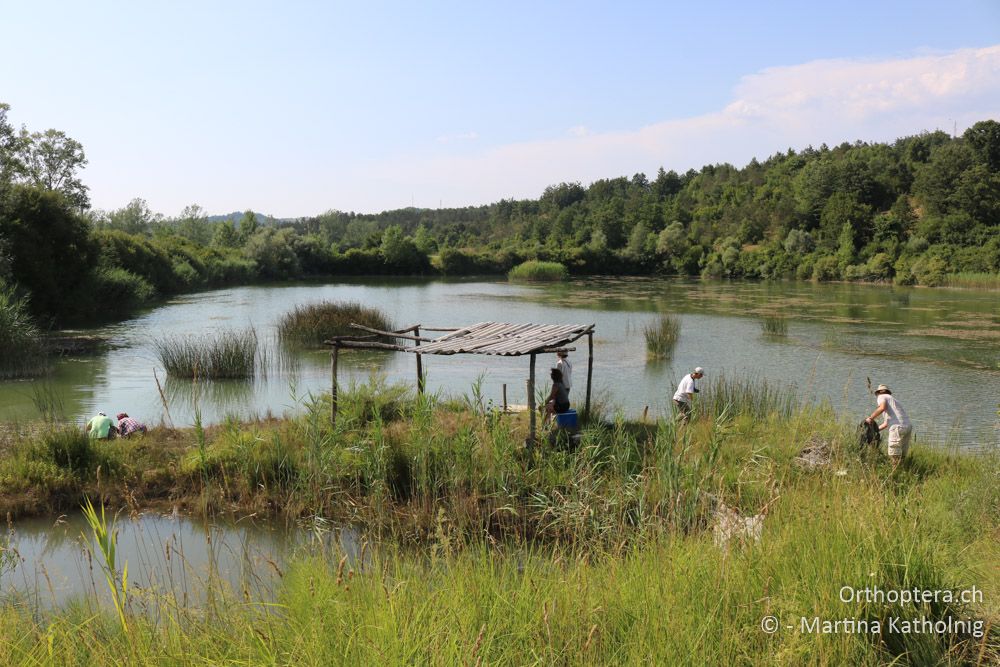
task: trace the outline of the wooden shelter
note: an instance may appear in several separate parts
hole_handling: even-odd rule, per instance
[[[483,322],[461,328],[426,327],[419,324],[393,331],[384,331],[355,324],[350,325],[367,335],[333,337],[324,343],[331,346],[331,366],[332,398],[331,421],[336,422],[338,406],[338,380],[337,373],[338,357],[340,349],[381,349],[415,354],[418,392],[424,392],[423,355],[477,354],[503,356],[530,356],[527,385],[530,437],[534,441],[536,432],[535,383],[536,355],[541,354],[576,350],[567,346],[586,335],[588,339],[588,358],[585,409],[588,413],[590,409],[593,363],[593,337],[594,325],[543,325],[530,323],[518,324]],[[421,329],[426,332],[444,333],[436,339],[420,336]]]

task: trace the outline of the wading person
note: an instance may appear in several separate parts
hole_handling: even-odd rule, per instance
[[[571,391],[572,385],[572,366],[568,359],[568,352],[564,350],[557,353],[558,361],[557,359],[556,368],[562,373],[562,381],[565,386],[567,393]]]
[[[145,424],[139,422],[133,418],[129,417],[127,413],[122,412],[117,414],[119,436],[122,438],[127,438],[134,433],[138,432],[144,434],[148,431]]]
[[[104,412],[100,412],[87,423],[86,430],[90,439],[109,439],[118,433],[117,429],[110,418]]]
[[[696,381],[702,378],[704,374],[702,367],[696,367],[692,373],[684,376],[678,385],[676,392],[673,396],[673,400],[680,418],[681,422],[687,422],[690,417],[692,406],[693,395],[698,392]]]
[[[879,416],[884,414],[885,418],[879,427],[879,431],[888,429],[888,440],[887,451],[894,468],[905,458],[908,452],[912,429],[908,416],[899,402],[893,395],[888,386],[880,383],[875,392],[878,407],[865,421],[872,424]]]
[[[569,410],[570,406],[568,395],[568,390],[563,381],[562,372],[557,368],[552,368],[550,375],[553,384],[545,404],[545,415],[544,422],[548,423],[556,413],[563,413]]]

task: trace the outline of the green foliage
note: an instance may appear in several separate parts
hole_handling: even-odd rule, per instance
[[[286,344],[316,348],[323,348],[323,342],[333,336],[364,336],[365,332],[350,327],[351,323],[385,331],[392,331],[393,325],[387,315],[377,308],[369,307],[357,302],[341,302],[328,301],[297,306],[291,311],[282,316],[278,324],[278,334],[281,341]]]
[[[778,315],[767,315],[761,321],[761,325],[763,333],[768,336],[779,337],[786,337],[788,328],[787,320],[784,316]]]
[[[46,355],[41,343],[41,332],[31,315],[25,298],[17,296],[15,289],[7,285],[0,278],[0,378],[5,379],[37,376],[44,373],[48,368]]]
[[[557,262],[553,262],[534,260],[530,260],[513,267],[508,273],[508,279],[512,281],[558,281],[565,280],[568,276],[568,272],[565,266]]]
[[[175,337],[155,340],[154,345],[158,358],[169,376],[192,379],[241,379],[252,378],[266,370],[266,353],[252,327],[244,330],[224,331],[213,337]]]
[[[680,330],[681,324],[680,317],[672,314],[662,314],[655,323],[644,327],[643,332],[646,343],[647,356],[656,359],[668,359],[672,357],[674,349],[680,337]]]

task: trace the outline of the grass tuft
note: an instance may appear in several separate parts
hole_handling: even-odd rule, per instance
[[[251,327],[243,330],[225,331],[215,337],[175,337],[157,340],[154,345],[160,361],[169,376],[191,379],[249,379],[265,372],[267,356],[266,351],[259,340],[255,329]]]
[[[38,376],[48,371],[47,356],[41,342],[41,331],[29,314],[27,300],[16,295],[13,287],[5,285],[0,279],[0,379],[9,379]]]
[[[782,337],[787,336],[788,329],[787,320],[785,317],[778,315],[768,315],[763,318],[761,322],[762,331],[766,336]]]
[[[568,276],[568,270],[563,264],[556,262],[530,260],[513,267],[508,273],[508,280],[513,281],[542,281],[555,282],[565,280]]]
[[[285,344],[310,348],[321,348],[324,341],[332,336],[353,335],[365,335],[365,332],[349,327],[353,323],[385,331],[393,330],[393,324],[387,315],[379,309],[348,301],[344,302],[325,301],[319,303],[297,306],[282,317],[278,324],[279,339]]]
[[[681,322],[678,316],[670,314],[665,314],[660,316],[659,320],[653,324],[644,327],[644,334],[648,357],[656,359],[668,359],[672,357],[674,349],[680,337]]]

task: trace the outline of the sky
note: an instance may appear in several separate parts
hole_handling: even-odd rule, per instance
[[[783,150],[853,141],[883,141],[935,129],[961,132],[976,121],[1000,117],[1000,3],[994,0],[791,2],[468,2],[259,2],[254,0],[34,2],[0,0],[0,101],[12,105],[7,119],[34,132],[54,127],[83,143],[89,163],[82,174],[95,208],[116,210],[138,196],[163,215],[176,215],[189,203],[219,214],[248,209],[280,217],[309,216],[329,210],[372,212],[409,206],[452,207],[489,203],[504,198],[537,198],[548,185],[673,169],[679,172],[722,161],[740,166]]]

